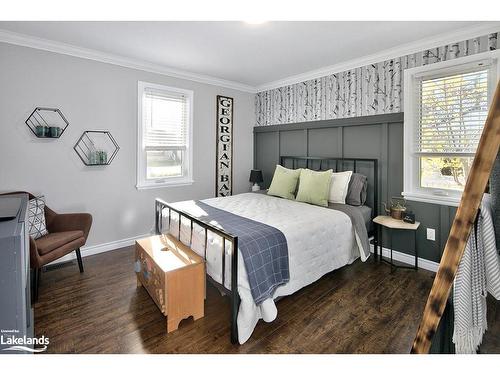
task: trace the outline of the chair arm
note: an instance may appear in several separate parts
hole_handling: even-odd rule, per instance
[[[56,214],[54,218],[47,223],[47,229],[50,233],[55,232],[59,232],[77,230],[82,230],[86,241],[92,224],[92,216],[87,213],[69,213],[67,214]]]

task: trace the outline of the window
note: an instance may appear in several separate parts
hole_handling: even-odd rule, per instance
[[[172,185],[192,184],[192,111],[193,91],[185,90],[143,82],[138,82],[138,151],[137,174],[137,188],[151,188]]]
[[[490,100],[496,82],[498,51],[485,53],[407,70],[405,74],[405,83],[404,166],[404,195],[407,199],[441,204],[458,205],[482,132],[488,112]]]

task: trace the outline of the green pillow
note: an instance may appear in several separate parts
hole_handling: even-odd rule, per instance
[[[328,204],[329,190],[333,172],[331,169],[326,171],[319,172],[308,169],[302,169],[300,176],[300,180],[299,187],[296,199],[298,201],[326,207]]]
[[[300,169],[293,170],[285,168],[277,164],[272,181],[267,194],[284,198],[289,199],[294,199],[297,184],[300,174]]]

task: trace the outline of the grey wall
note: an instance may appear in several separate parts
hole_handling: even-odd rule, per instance
[[[248,175],[252,165],[252,127],[255,121],[254,110],[254,95],[233,90],[88,60],[22,47],[0,43],[0,191],[25,190],[44,195],[49,206],[59,212],[90,212],[95,219],[87,245],[95,245],[128,238],[146,233],[151,229],[153,222],[153,204],[155,196],[170,201],[213,197],[215,186],[215,116],[216,94],[234,97],[234,193],[243,192],[249,189]],[[194,185],[138,191],[135,187],[136,180],[137,85],[138,80],[194,90]],[[73,146],[84,130],[109,129],[120,146],[120,151],[111,165],[104,167],[85,167],[73,150]],[[23,123],[35,106],[59,107],[71,123],[59,140],[37,139]]]
[[[274,171],[275,165],[279,163],[279,156],[313,156],[359,158],[378,158],[380,163],[379,180],[379,202],[388,202],[392,196],[400,196],[403,189],[403,113],[368,116],[353,118],[297,123],[290,125],[259,126],[254,128],[255,168],[262,169],[265,181],[263,186],[268,187]],[[420,257],[434,261],[439,261],[456,211],[455,207],[415,202],[408,202],[408,206],[416,215],[417,220],[422,223],[417,233],[417,243]],[[394,232],[393,249],[403,252],[413,254],[413,248],[408,244],[412,237],[403,232]],[[436,229],[436,241],[426,240],[426,227]],[[386,237],[383,245],[388,245]],[[382,212],[381,206],[378,212]]]

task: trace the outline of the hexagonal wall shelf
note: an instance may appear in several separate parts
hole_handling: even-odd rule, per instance
[[[86,166],[99,166],[111,164],[119,149],[119,146],[109,131],[89,130],[91,131],[85,131],[74,146],[75,151]]]
[[[36,107],[25,122],[34,135],[39,138],[58,138],[63,134],[69,123],[61,111],[57,108]]]

